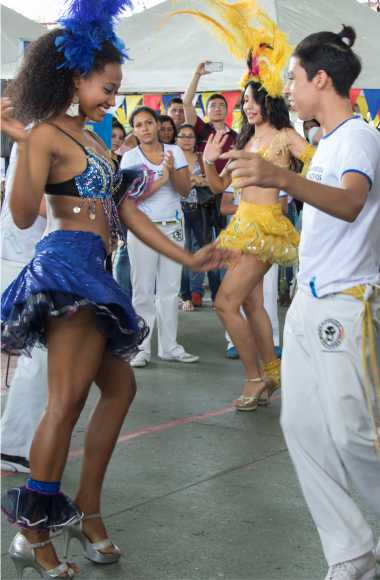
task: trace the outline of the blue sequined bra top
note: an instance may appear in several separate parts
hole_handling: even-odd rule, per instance
[[[102,199],[112,197],[114,182],[114,176],[115,172],[110,161],[86,147],[71,135],[56,124],[49,123],[68,137],[78,145],[83,151],[86,156],[87,162],[87,166],[83,173],[63,182],[46,184],[45,191],[48,194],[87,198]]]
[[[136,199],[145,192],[151,182],[147,168],[139,167],[130,171],[120,171],[115,168],[111,160],[96,153],[91,149],[85,146],[67,132],[57,125],[49,123],[68,137],[78,145],[86,155],[87,163],[86,169],[79,175],[60,183],[49,183],[45,185],[45,193],[52,195],[63,195],[81,199],[72,209],[73,214],[87,213],[89,221],[96,221],[97,211],[96,201],[100,200],[109,225],[111,239],[125,238],[125,229],[121,225],[118,212],[118,206],[126,196],[132,199]]]

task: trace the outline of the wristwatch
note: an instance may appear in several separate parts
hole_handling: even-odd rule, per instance
[[[214,166],[215,164],[215,162],[213,161],[211,161],[207,159],[204,160],[206,164],[210,166]]]

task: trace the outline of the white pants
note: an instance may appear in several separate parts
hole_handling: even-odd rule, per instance
[[[185,352],[183,347],[177,343],[178,311],[178,298],[180,287],[182,266],[148,247],[129,231],[128,236],[128,246],[131,268],[131,279],[133,291],[133,305],[136,311],[146,322],[150,329],[149,335],[139,347],[149,358],[151,354],[151,340],[156,318],[158,330],[158,355],[164,358],[178,356]],[[163,234],[182,247],[184,246],[182,223],[158,225]]]
[[[340,294],[316,299],[299,290],[291,305],[286,318],[282,364],[282,406],[281,423],[287,443],[306,501],[319,533],[326,559],[330,565],[356,558],[373,549],[374,539],[370,528],[350,494],[349,481],[363,497],[374,514],[380,515],[380,458],[374,450],[373,434],[363,388],[364,375],[361,353],[363,303],[352,297]],[[370,301],[378,337],[380,322],[380,295]]]
[[[2,447],[1,451],[5,454],[29,458],[30,447],[36,430],[46,405],[47,401],[47,351],[40,348],[32,348],[32,358],[22,355],[18,358],[16,370],[8,392],[6,406],[2,416],[0,426]],[[2,271],[1,275],[2,291],[6,288],[19,273],[25,264],[2,259]]]
[[[273,264],[264,277],[263,284],[263,289],[264,307],[271,321],[273,332],[273,338],[275,346],[280,346],[280,337],[278,311],[278,264]],[[234,346],[228,333],[226,331],[225,336],[228,344],[226,348],[230,348]],[[242,313],[244,315],[243,310]]]

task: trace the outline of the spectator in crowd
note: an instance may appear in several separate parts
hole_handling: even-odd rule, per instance
[[[211,226],[207,222],[207,213],[202,203],[202,194],[207,187],[207,181],[204,176],[203,162],[200,155],[195,151],[196,145],[196,137],[194,127],[189,124],[184,124],[178,128],[177,143],[182,150],[188,163],[191,177],[192,188],[188,196],[181,201],[184,216],[185,228],[185,248],[201,248],[210,237]],[[194,305],[191,299],[192,295],[192,291],[201,294],[202,290],[204,275],[201,273],[194,273],[188,268],[184,267],[182,272],[181,289],[181,296],[183,303],[183,310],[188,311],[194,311]],[[212,285],[212,276],[215,272],[209,271],[209,281],[211,287]]]
[[[169,259],[165,258],[139,240],[132,232],[128,232],[128,246],[131,265],[131,273],[133,293],[133,305],[136,310],[146,321],[150,329],[148,337],[140,344],[140,351],[130,364],[135,367],[145,367],[151,359],[151,340],[156,318],[158,329],[158,354],[161,359],[186,363],[196,362],[199,358],[187,352],[177,341],[178,311],[178,297],[181,279],[181,266]],[[187,161],[181,149],[176,145],[161,144],[159,140],[159,129],[157,117],[154,111],[148,107],[140,107],[132,113],[130,123],[139,142],[139,146],[125,153],[121,162],[122,169],[144,164],[156,175],[153,187],[153,195],[138,205],[139,209],[149,217],[158,227],[162,233],[182,247],[184,246],[183,217],[181,206],[181,198],[186,198],[191,189],[191,184]]]
[[[226,124],[226,117],[228,112],[226,98],[221,94],[215,93],[210,96],[206,105],[206,113],[208,118],[208,122],[203,121],[197,114],[193,103],[194,95],[197,90],[200,79],[204,75],[209,74],[206,69],[207,62],[202,62],[197,67],[184,95],[183,102],[186,122],[194,126],[195,131],[197,138],[197,150],[203,154],[205,146],[210,135],[220,131],[225,134],[225,141],[223,145],[223,152],[230,150],[235,144],[237,136],[236,132]],[[212,234],[214,238],[218,236],[220,232],[226,225],[226,218],[220,214],[221,195],[216,195],[205,204],[205,208],[208,214],[208,224],[210,224]],[[214,302],[223,275],[222,272],[215,272],[212,278],[212,283],[210,288],[212,301]],[[219,173],[224,169],[226,162],[222,159],[216,160],[216,168]],[[202,297],[193,292],[192,299],[194,304],[201,305],[202,301]]]
[[[172,145],[176,143],[177,129],[175,124],[173,120],[170,116],[166,115],[158,115],[159,131],[159,140],[163,143]]]
[[[115,162],[119,165],[121,158],[121,156],[118,151],[122,146],[126,137],[126,132],[122,124],[115,118],[113,118],[112,123],[111,146],[112,157]]]
[[[303,122],[303,130],[305,138],[310,144],[316,147],[318,144],[322,136],[322,130],[319,123],[316,119],[312,119]]]
[[[36,429],[46,405],[47,397],[47,352],[41,348],[33,347],[30,357],[22,354],[18,359],[16,369],[10,385],[7,397],[7,402],[1,420],[1,470],[25,473],[30,473],[29,460],[29,452]],[[46,214],[45,201],[41,204],[39,217],[31,227],[21,231],[14,222],[9,207],[9,198],[15,174],[17,155],[17,144],[12,149],[6,180],[5,197],[1,214],[2,243],[1,248],[1,291],[2,293],[17,276],[34,255],[35,245],[41,238],[46,227]]]
[[[130,264],[127,243],[120,240],[115,252],[113,265],[111,256],[107,256],[107,269],[113,273],[114,277],[118,283],[128,295],[131,299],[132,295],[132,289],[130,277]],[[111,149],[112,157],[119,167],[122,156],[119,152],[125,141],[126,132],[123,126],[114,118],[112,122],[112,130]],[[127,227],[123,224],[126,235],[127,233]]]
[[[167,115],[172,118],[177,128],[178,129],[185,121],[185,117],[183,101],[180,97],[173,97],[169,102],[167,109]]]

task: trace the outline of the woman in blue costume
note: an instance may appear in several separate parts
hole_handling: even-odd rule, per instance
[[[19,228],[28,228],[37,217],[44,192],[46,196],[48,222],[46,234],[36,246],[36,255],[2,296],[3,349],[7,352],[27,352],[37,343],[47,346],[49,393],[46,410],[35,435],[30,455],[31,475],[24,487],[11,489],[3,497],[2,508],[9,520],[20,527],[9,549],[20,579],[26,567],[33,567],[44,577],[72,577],[78,568],[74,564],[60,563],[50,539],[50,531],[64,529],[67,547],[74,536],[81,541],[87,558],[101,564],[116,562],[120,556],[120,549],[109,540],[100,514],[101,490],[106,469],[125,417],[135,395],[136,385],[128,361],[148,331],[144,322],[134,311],[127,297],[103,266],[112,238],[121,233],[120,218],[134,234],[157,251],[192,268],[206,270],[220,265],[222,253],[210,246],[192,256],[170,241],[137,209],[134,198],[146,194],[150,179],[145,168],[124,174],[116,173],[108,152],[102,143],[84,128],[85,120],[101,121],[107,110],[115,104],[115,97],[121,82],[121,64],[126,56],[124,47],[113,31],[113,19],[129,2],[125,0],[75,0],[60,27],[43,36],[30,46],[23,66],[2,104],[2,128],[18,145],[18,163],[10,202],[13,219]],[[85,452],[79,488],[74,501],[60,492],[60,482],[67,458],[72,431],[78,419],[93,381],[99,386],[100,397],[89,423],[85,441]],[[23,125],[34,124],[30,132]]]

